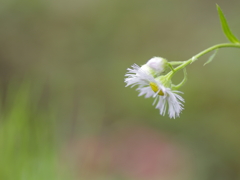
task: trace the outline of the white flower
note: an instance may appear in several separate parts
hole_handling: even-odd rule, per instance
[[[154,106],[157,102],[156,108],[160,110],[160,115],[165,115],[166,112],[168,108],[168,111],[169,117],[172,118],[178,117],[183,109],[183,105],[184,99],[179,95],[176,93],[182,93],[179,91],[174,91],[170,88],[165,86],[161,83],[160,78],[155,78],[144,69],[139,67],[138,65],[134,64],[132,67],[132,69],[128,68],[128,73],[124,76],[128,76],[125,80],[126,86],[132,86],[130,87],[138,86],[137,91],[139,91],[139,96],[145,95],[145,98],[154,97],[155,99],[153,103]]]
[[[164,59],[160,57],[154,57],[152,58],[145,64],[154,70],[156,74],[160,74],[160,73],[164,72],[167,65],[167,60]]]

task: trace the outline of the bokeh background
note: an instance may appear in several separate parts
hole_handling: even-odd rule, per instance
[[[209,54],[188,67],[188,81],[182,89],[186,103],[180,118],[172,119],[160,116],[158,111],[151,105],[153,100],[139,97],[134,89],[125,88],[124,77],[127,68],[136,63],[141,65],[154,56],[160,56],[172,61],[182,61],[215,44],[227,41],[222,32],[215,6],[217,2],[225,13],[234,34],[240,38],[239,8],[240,1],[226,0],[141,0],[2,0],[0,4],[0,81],[1,85],[0,122],[0,180],[9,180],[108,180],[213,180],[231,180],[240,179],[240,83],[240,49],[221,49],[212,63],[202,67]],[[173,79],[176,83],[181,80],[184,74],[180,73]]]

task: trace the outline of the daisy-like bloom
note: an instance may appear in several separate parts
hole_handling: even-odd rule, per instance
[[[139,95],[140,96],[145,95],[146,99],[150,93],[151,92],[153,91],[155,93],[149,97],[153,97],[155,98],[153,104],[154,106],[156,103],[156,109],[159,109],[161,115],[165,115],[167,108],[168,110],[168,114],[170,118],[172,118],[179,117],[181,112],[183,109],[183,105],[184,99],[178,94],[176,93],[182,93],[182,92],[174,90],[171,89],[171,88],[163,86],[160,81],[159,82],[156,78],[155,82],[150,82],[149,84],[150,88],[142,88],[140,87],[136,89],[140,92]]]
[[[183,109],[183,105],[184,99],[179,95],[176,93],[181,93],[180,91],[176,91],[171,89],[171,81],[164,77],[166,76],[159,76],[156,78],[152,75],[157,73],[153,73],[143,66],[141,67],[135,64],[131,67],[133,68],[128,68],[128,73],[124,76],[128,77],[125,80],[126,86],[132,86],[130,87],[138,86],[137,91],[139,91],[139,96],[143,96],[144,94],[145,98],[147,98],[151,97],[155,98],[153,104],[154,106],[156,103],[156,108],[160,110],[160,115],[165,115],[166,112],[168,108],[168,112],[169,116],[171,118],[179,117],[180,114]]]

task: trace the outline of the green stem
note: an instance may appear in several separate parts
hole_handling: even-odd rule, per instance
[[[174,72],[176,72],[181,69],[185,67],[189,64],[196,61],[198,58],[216,49],[228,47],[231,47],[240,48],[240,45],[239,44],[225,43],[226,44],[221,44],[215,45],[201,52],[194,56],[190,59],[186,61],[183,61],[181,65],[180,65],[174,69]]]
[[[170,62],[169,63],[169,64],[174,65],[178,65],[183,63],[185,61],[172,61]]]

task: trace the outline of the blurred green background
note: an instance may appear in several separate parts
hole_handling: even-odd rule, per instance
[[[215,44],[227,41],[222,32],[215,5],[219,4],[226,15],[234,34],[240,38],[239,8],[240,1],[226,0],[149,0],[143,1],[134,0],[2,0],[0,4],[0,81],[1,85],[0,122],[0,180],[59,180],[63,179],[104,180],[213,180],[231,180],[240,179],[240,93],[240,70],[240,49],[221,49],[212,63],[202,67],[209,54],[188,67],[188,81],[182,89],[186,103],[180,118],[174,119],[160,116],[158,111],[152,105],[152,99],[139,98],[136,90],[125,88],[124,75],[128,67],[135,63],[141,65],[154,56],[163,57],[171,61],[186,60],[201,51]],[[180,72],[174,81],[179,82],[183,76]]]

